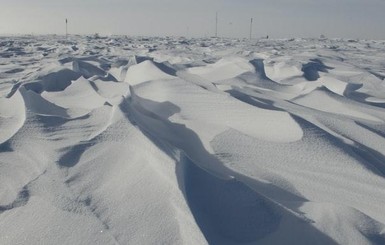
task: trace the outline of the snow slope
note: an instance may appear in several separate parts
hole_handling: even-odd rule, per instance
[[[59,36],[0,37],[0,244],[310,244],[385,244],[385,68],[384,41],[323,39],[255,40],[161,38],[95,37],[73,36],[68,43]]]

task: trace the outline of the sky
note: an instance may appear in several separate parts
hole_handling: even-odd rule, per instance
[[[68,18],[68,30],[70,34],[87,34],[145,36],[173,36],[206,37],[215,35],[215,16],[218,11],[218,35],[224,37],[234,37],[243,38],[249,36],[250,21],[253,17],[252,37],[257,38],[269,35],[273,38],[318,37],[322,34],[328,37],[357,38],[368,39],[385,39],[385,0],[59,0],[0,0],[0,34],[65,34],[65,19]]]

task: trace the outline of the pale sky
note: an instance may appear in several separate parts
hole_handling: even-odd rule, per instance
[[[328,37],[361,38],[374,39],[385,39],[385,0],[59,0],[0,0],[0,34],[65,34],[65,18],[68,18],[69,32],[73,34],[114,34],[156,36],[183,36],[196,37],[213,36],[215,32],[215,13],[218,12],[218,35],[225,37],[248,37],[250,18],[254,18],[253,37],[260,37],[268,35],[273,38],[296,37],[318,37],[322,34]]]

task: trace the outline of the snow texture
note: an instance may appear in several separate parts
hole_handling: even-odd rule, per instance
[[[385,244],[385,41],[325,39],[241,40],[213,38],[200,39],[170,38],[99,37],[73,36],[66,40],[59,36],[15,36],[0,38],[0,244],[223,244],[350,244]]]

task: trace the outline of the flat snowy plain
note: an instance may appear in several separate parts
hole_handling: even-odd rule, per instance
[[[140,38],[116,37],[100,38],[72,35],[67,43],[61,36],[0,37],[0,244],[239,244],[385,244],[385,41],[323,39],[242,40],[230,39]]]

